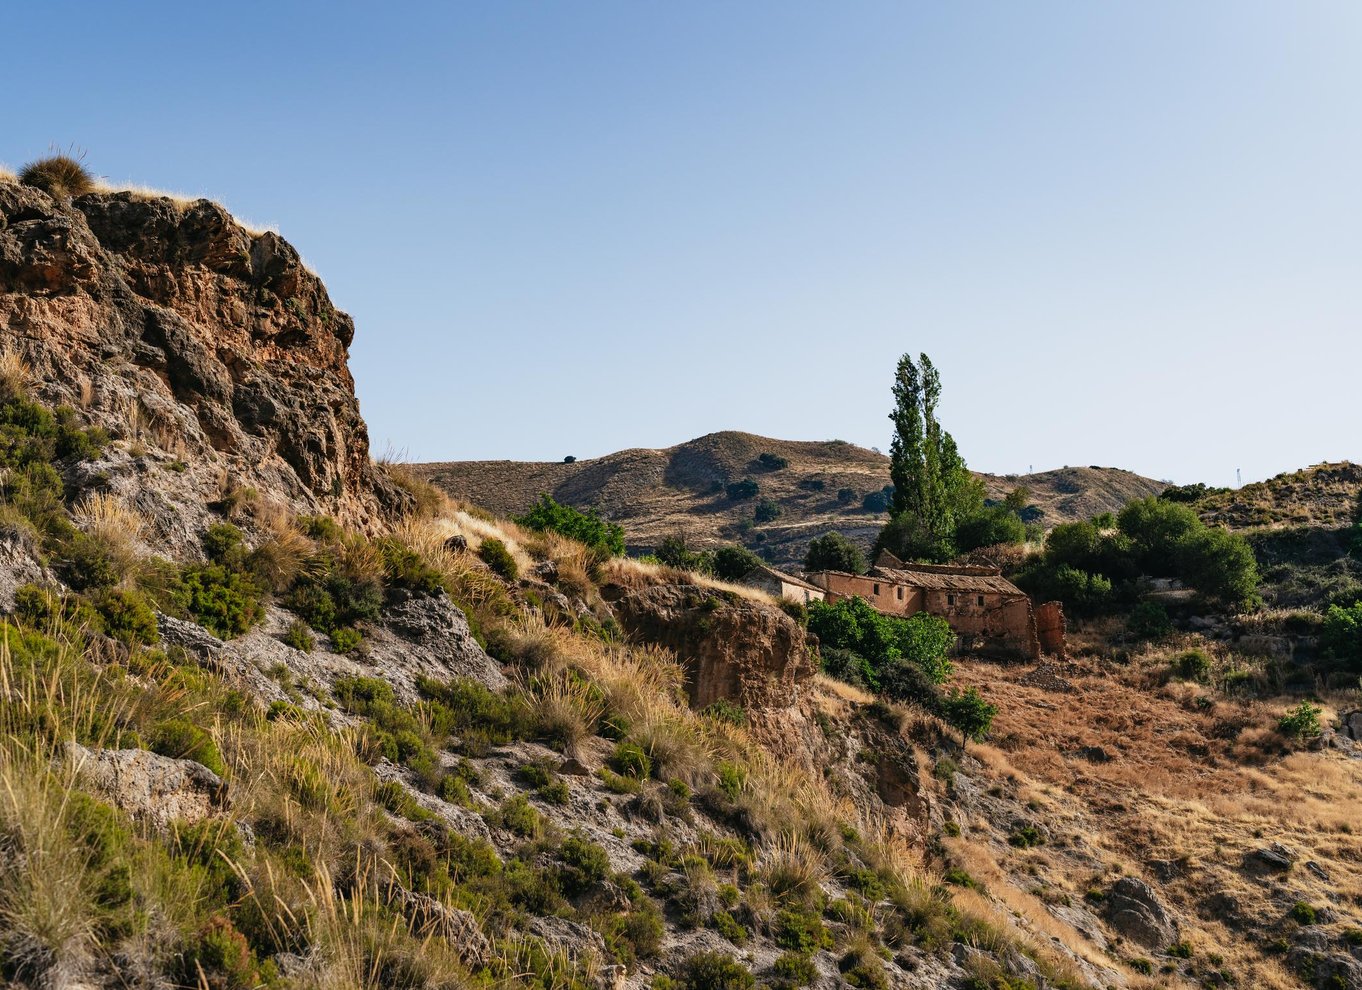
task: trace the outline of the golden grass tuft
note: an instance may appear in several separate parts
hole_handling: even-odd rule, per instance
[[[9,182],[13,183],[18,182],[18,175],[10,168],[6,165],[0,162],[0,182]]]
[[[142,555],[142,542],[147,530],[146,520],[140,512],[112,493],[93,493],[82,499],[73,510],[73,519],[81,530],[104,545],[117,572],[126,579],[135,575],[140,567]]]
[[[778,900],[806,903],[820,893],[822,886],[831,876],[825,852],[796,835],[784,834],[762,851],[757,872],[765,884]]]
[[[22,183],[42,190],[55,198],[62,199],[76,197],[95,190],[96,186],[95,178],[84,165],[81,159],[71,154],[59,153],[27,164],[20,170],[19,179]]]
[[[20,354],[9,346],[0,348],[0,401],[27,396],[32,384],[32,373],[30,367]]]

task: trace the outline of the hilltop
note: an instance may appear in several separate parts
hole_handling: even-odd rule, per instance
[[[593,508],[623,526],[632,548],[650,549],[668,535],[682,533],[698,547],[733,541],[756,547],[778,565],[801,561],[810,539],[834,528],[868,548],[888,515],[863,508],[863,498],[889,484],[889,457],[844,441],[786,441],[726,430],[664,449],[632,449],[574,462],[467,461],[412,465],[412,469],[448,494],[508,515],[522,512],[543,492],[565,504]],[[991,498],[1000,499],[1018,486],[1028,487],[1038,520],[1048,526],[1117,510],[1130,500],[1159,493],[1165,484],[1121,469],[1095,467],[1069,467],[1023,475],[978,474]],[[755,499],[734,502],[724,493],[726,484],[750,478],[760,487]],[[754,502],[768,498],[781,508],[779,518],[762,524],[753,523]],[[775,458],[776,469],[761,463],[762,454]]]

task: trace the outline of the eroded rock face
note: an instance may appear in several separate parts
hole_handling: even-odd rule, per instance
[[[700,708],[719,700],[729,700],[747,707],[790,707],[798,701],[801,687],[816,672],[803,628],[777,607],[693,585],[663,585],[621,593],[613,606],[619,622],[630,634],[672,650],[687,671],[687,688],[691,704]]]
[[[0,333],[30,363],[41,399],[78,407],[89,420],[131,439],[148,452],[189,463],[183,500],[214,501],[224,478],[290,499],[297,510],[324,511],[363,527],[376,512],[400,504],[406,497],[374,469],[346,358],[354,323],[331,304],[325,288],[290,245],[275,234],[249,232],[218,205],[203,199],[187,205],[128,192],[93,193],[62,204],[36,188],[0,182]]]
[[[84,785],[130,815],[162,829],[174,821],[192,824],[224,811],[228,805],[227,786],[213,771],[194,761],[167,757],[139,749],[92,749],[71,742],[67,748],[67,756]]]
[[[1136,878],[1124,877],[1114,884],[1105,901],[1112,927],[1125,937],[1147,948],[1163,951],[1178,940],[1178,923],[1164,905],[1150,885]]]

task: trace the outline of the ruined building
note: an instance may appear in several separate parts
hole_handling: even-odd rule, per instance
[[[829,570],[808,575],[809,581],[824,591],[828,602],[859,595],[883,614],[904,617],[924,611],[944,618],[959,637],[962,649],[1037,660],[1044,655],[1061,656],[1065,654],[1064,615],[1059,601],[1036,606],[1026,594],[1001,575],[1000,568],[986,566],[907,564],[883,550],[866,576]]]

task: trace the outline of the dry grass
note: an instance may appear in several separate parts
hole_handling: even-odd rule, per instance
[[[747,600],[769,605],[779,605],[778,599],[762,590],[744,585],[723,581],[701,574],[679,568],[647,562],[632,558],[623,557],[609,559],[600,565],[598,576],[601,584],[615,584],[632,590],[664,584],[690,584],[738,596]]]
[[[27,395],[32,384],[32,376],[31,369],[21,355],[10,347],[2,347],[0,351],[0,401]]]
[[[50,762],[23,748],[11,739],[0,745],[0,943],[8,960],[22,972],[36,974],[43,985],[64,986],[74,983],[90,961],[98,939],[94,906],[99,878],[91,868],[91,850],[75,838],[71,824],[74,774],[55,770]]]
[[[10,167],[0,162],[0,182],[18,182],[18,175]]]
[[[796,835],[787,835],[779,837],[762,852],[758,868],[759,876],[773,894],[779,899],[807,902],[819,893],[831,876],[825,852]]]
[[[142,542],[147,530],[146,520],[141,513],[116,496],[108,493],[95,493],[82,498],[73,511],[73,520],[79,528],[104,546],[117,573],[126,581],[135,576],[142,564]]]

